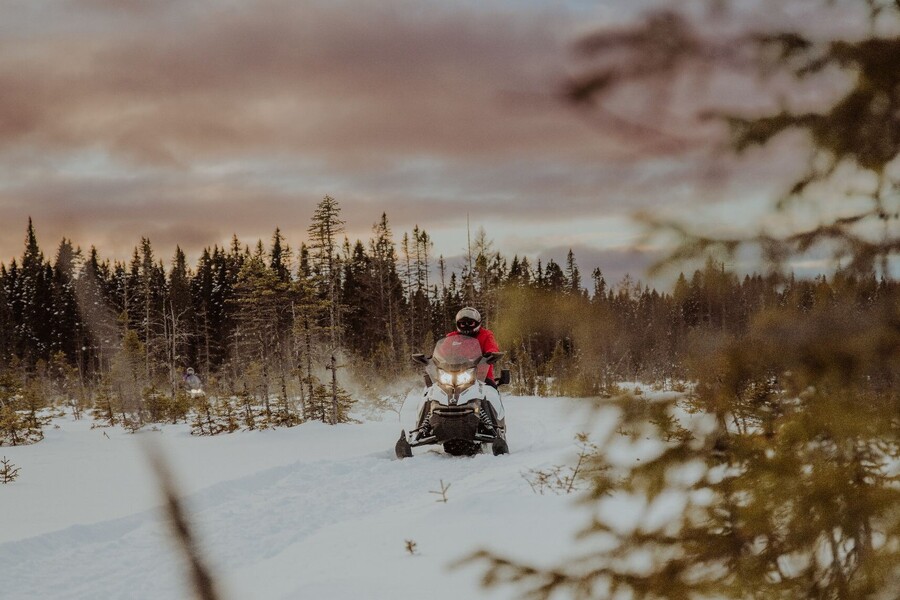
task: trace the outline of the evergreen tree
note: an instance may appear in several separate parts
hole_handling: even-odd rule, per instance
[[[63,238],[58,248],[52,274],[52,313],[54,317],[51,321],[51,348],[53,352],[63,352],[70,362],[75,362],[80,356],[83,338],[75,287],[75,279],[81,252],[73,247],[71,241]]]
[[[567,255],[565,277],[568,284],[569,293],[576,295],[583,295],[581,275],[576,263],[573,251],[570,248]]]
[[[20,267],[13,281],[12,297],[13,315],[19,345],[17,355],[22,357],[31,367],[40,359],[48,359],[52,346],[51,320],[53,303],[52,294],[52,272],[38,245],[32,220],[29,218],[24,251]]]
[[[270,267],[274,272],[277,278],[284,282],[290,282],[292,267],[290,258],[291,252],[289,245],[286,244],[279,228],[276,228],[272,242],[272,247],[270,253]]]
[[[377,294],[377,306],[375,326],[386,335],[384,347],[378,353],[387,355],[384,359],[386,364],[395,360],[398,355],[399,345],[400,309],[403,299],[402,285],[398,274],[396,250],[387,216],[383,213],[379,222],[373,225],[374,236],[370,243],[370,251],[374,283]]]
[[[339,331],[340,309],[339,303],[340,279],[338,249],[338,237],[344,230],[344,221],[340,219],[340,207],[335,199],[326,195],[317,206],[308,229],[309,238],[310,262],[313,271],[318,278],[322,296],[329,301],[329,320],[328,325],[331,337],[331,348],[337,350],[340,338]]]
[[[318,276],[322,296],[328,301],[328,330],[330,338],[330,353],[333,357],[340,349],[341,334],[340,329],[341,312],[340,297],[340,275],[338,249],[338,236],[343,232],[344,221],[340,219],[340,207],[335,199],[326,195],[316,208],[308,232],[310,240],[310,256],[313,272]],[[339,414],[337,391],[333,386],[332,405],[332,416]]]
[[[84,362],[84,368],[91,366],[91,372],[103,373],[109,366],[109,362],[117,347],[117,326],[112,298],[113,282],[108,263],[101,262],[95,247],[91,247],[89,255],[76,282],[75,288],[78,299],[79,317],[84,326],[86,341],[84,345],[87,355]]]
[[[40,441],[43,437],[42,428],[46,420],[39,417],[36,411],[42,407],[41,397],[33,383],[23,384],[21,379],[11,372],[0,372],[0,446],[7,445],[13,446],[30,444]]]
[[[163,314],[163,329],[165,342],[169,384],[171,389],[171,399],[175,399],[180,381],[181,365],[194,364],[190,351],[190,342],[195,337],[193,305],[191,294],[191,278],[186,265],[186,258],[180,247],[176,245],[176,249],[166,288],[167,292]]]
[[[562,292],[569,289],[569,284],[561,267],[553,260],[549,259],[546,265],[542,281],[545,289],[552,292]]]
[[[348,242],[345,249],[343,284],[341,292],[341,303],[345,308],[345,324],[348,347],[354,352],[363,357],[371,357],[384,331],[378,329],[382,321],[378,312],[378,304],[372,301],[377,293],[375,276],[371,260],[366,254],[362,241],[357,241],[351,251]]]
[[[432,245],[430,236],[416,225],[413,230],[411,239],[408,234],[404,234],[401,247],[403,252],[405,266],[404,271],[408,328],[407,339],[412,348],[421,348],[425,338],[432,330],[432,309],[433,303],[429,295],[429,285],[430,253]]]
[[[289,357],[288,344],[288,330],[284,326],[290,316],[290,283],[282,281],[275,270],[267,266],[263,247],[260,241],[255,252],[244,262],[235,287],[236,318],[237,360],[246,379],[248,370],[254,365],[259,372],[258,380],[252,387],[259,395],[265,408],[265,419],[271,419],[272,413],[269,399],[273,377],[285,369]]]
[[[592,298],[594,302],[600,302],[605,300],[607,289],[607,284],[600,268],[598,266],[592,273],[592,278],[594,285]]]
[[[12,279],[5,265],[0,262],[0,361],[7,364],[15,354],[17,346],[15,335],[15,325],[11,308],[13,287]]]
[[[211,355],[213,348],[211,342],[215,332],[213,311],[214,299],[214,284],[215,272],[212,255],[209,248],[204,248],[198,263],[196,272],[190,282],[192,303],[194,312],[197,316],[197,333],[196,348],[191,354],[197,357],[196,364],[203,365],[203,371],[208,374],[212,372],[213,360]]]
[[[293,321],[292,334],[292,342],[295,370],[300,383],[302,410],[304,419],[317,418],[325,419],[325,412],[317,410],[313,402],[313,398],[318,380],[313,367],[323,359],[320,349],[322,336],[327,336],[327,329],[319,325],[328,311],[328,303],[320,299],[315,288],[313,277],[308,267],[304,255],[306,248],[303,244],[301,250],[300,272],[293,287],[291,308]]]
[[[123,415],[121,398],[113,392],[109,374],[101,379],[94,397],[93,417],[95,421],[103,426],[111,427],[119,423]]]

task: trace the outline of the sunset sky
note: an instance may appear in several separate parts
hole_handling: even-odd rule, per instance
[[[158,256],[168,262],[179,243],[193,264],[203,246],[227,243],[233,233],[251,245],[280,227],[294,248],[302,242],[315,204],[328,193],[341,204],[350,240],[369,238],[372,224],[386,211],[397,239],[417,224],[432,235],[436,253],[458,261],[465,249],[467,215],[474,232],[482,226],[500,252],[561,261],[572,247],[586,276],[597,265],[614,281],[628,271],[639,277],[656,248],[634,248],[639,232],[629,217],[636,209],[685,215],[721,197],[743,200],[712,213],[719,223],[745,222],[761,211],[773,189],[763,171],[747,170],[711,191],[692,183],[700,167],[715,179],[716,167],[691,154],[636,157],[625,136],[612,134],[559,100],[560,84],[576,65],[572,44],[590,28],[621,19],[647,2],[396,0],[373,2],[338,0],[20,0],[4,4],[0,38],[0,262],[21,255],[28,216],[32,216],[44,251],[51,255],[63,235],[85,249],[95,244],[105,258],[126,259],[142,236],[150,238]]]

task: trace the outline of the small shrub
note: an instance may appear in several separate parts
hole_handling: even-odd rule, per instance
[[[4,456],[0,462],[0,483],[6,484],[15,480],[19,474],[20,468],[13,464]]]

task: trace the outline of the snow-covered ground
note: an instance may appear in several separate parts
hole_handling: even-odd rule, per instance
[[[450,566],[482,547],[537,564],[553,565],[576,552],[572,536],[590,521],[590,508],[577,505],[577,495],[537,495],[522,474],[571,461],[576,451],[575,433],[592,430],[599,440],[613,425],[608,412],[590,412],[583,401],[509,396],[505,400],[511,455],[453,458],[435,450],[417,449],[415,458],[401,461],[393,457],[393,445],[400,432],[396,414],[387,413],[380,419],[334,427],[312,422],[294,428],[206,437],[191,436],[185,424],[130,435],[119,429],[92,429],[89,420],[58,419],[37,446],[0,448],[0,453],[21,468],[19,480],[0,488],[0,596],[19,599],[68,598],[189,598],[184,561],[173,542],[146,454],[146,443],[156,443],[171,463],[205,556],[226,599],[299,598],[358,599],[403,598],[517,598],[517,589],[481,589],[479,582],[485,565]],[[441,482],[448,487],[446,503],[440,501]],[[407,552],[407,539],[415,542],[415,554]]]

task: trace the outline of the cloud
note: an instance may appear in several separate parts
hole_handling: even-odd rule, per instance
[[[267,0],[240,2],[167,2],[72,0],[16,4],[0,29],[0,202],[4,207],[4,240],[21,237],[5,230],[32,215],[55,235],[78,224],[94,243],[115,244],[108,251],[119,255],[133,243],[122,238],[154,232],[167,240],[191,221],[206,236],[237,229],[243,238],[290,222],[327,192],[340,197],[356,230],[367,229],[383,210],[413,219],[459,215],[459,203],[470,202],[490,213],[505,212],[518,195],[511,182],[522,178],[522,168],[548,174],[543,183],[528,175],[534,194],[522,202],[535,204],[539,189],[550,195],[574,159],[586,171],[597,138],[548,101],[565,59],[568,16],[552,9],[487,9],[468,3],[424,3],[405,0],[379,3]],[[103,169],[84,167],[100,155]],[[20,249],[5,242],[0,257]]]
[[[535,141],[542,140],[541,152],[568,152],[580,129],[556,112],[503,102],[504,93],[546,95],[561,71],[565,48],[565,19],[560,15],[497,13],[479,9],[412,2],[361,3],[260,0],[241,3],[192,3],[157,11],[144,2],[129,3],[143,13],[127,22],[101,17],[62,33],[50,25],[27,40],[5,38],[0,43],[0,85],[7,91],[0,101],[0,147],[26,143],[41,151],[101,145],[119,158],[134,162],[186,166],[198,159],[251,155],[256,152],[325,156],[331,163],[382,164],[388,157],[450,153],[469,159],[515,149],[535,149]],[[582,135],[578,145],[592,142],[590,136]],[[97,32],[98,23],[107,23],[109,29]]]
[[[697,173],[708,184],[728,166],[691,153],[637,159],[627,144],[562,106],[554,96],[570,62],[570,44],[592,14],[607,17],[629,4],[621,1],[590,12],[579,2],[546,3],[398,0],[355,2],[348,0],[196,0],[49,0],[14,4],[0,24],[0,202],[0,261],[19,254],[27,216],[34,216],[42,241],[69,237],[84,246],[95,245],[107,256],[126,258],[141,236],[149,236],[164,257],[178,244],[194,255],[204,246],[225,242],[235,233],[249,244],[280,226],[295,247],[302,240],[315,203],[329,193],[343,205],[349,236],[366,238],[381,213],[386,211],[398,233],[418,225],[462,239],[467,214],[500,234],[553,222],[559,227],[664,204],[676,208],[711,192],[697,188]],[[448,253],[461,246],[447,241]]]

